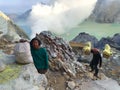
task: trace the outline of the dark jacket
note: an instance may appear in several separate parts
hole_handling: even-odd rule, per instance
[[[91,53],[93,54],[93,58],[91,62],[92,62],[93,65],[98,65],[98,63],[100,68],[102,65],[102,58],[100,53],[98,49],[94,48],[95,49],[91,49]]]

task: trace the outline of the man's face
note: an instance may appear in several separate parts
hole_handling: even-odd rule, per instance
[[[37,49],[40,47],[39,42],[36,40],[34,40],[33,43],[32,43],[34,48]]]

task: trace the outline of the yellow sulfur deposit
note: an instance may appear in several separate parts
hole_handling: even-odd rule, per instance
[[[112,54],[111,47],[110,48],[109,44],[106,44],[104,49],[103,52],[103,57],[108,59]]]
[[[91,48],[91,42],[88,42],[84,45]]]
[[[2,17],[7,20],[10,20],[10,18],[0,11],[0,17]]]
[[[18,77],[21,70],[21,66],[19,65],[10,65],[6,66],[6,69],[2,72],[0,72],[0,84],[2,84],[14,79],[16,79]]]
[[[107,45],[106,43],[105,48],[107,50],[111,50],[111,48],[108,43]]]
[[[84,54],[89,55],[91,50],[91,42],[87,42],[83,48],[83,50]]]

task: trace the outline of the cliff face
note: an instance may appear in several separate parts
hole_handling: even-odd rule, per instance
[[[93,12],[89,18],[89,19],[93,20],[97,22],[104,23],[120,23],[120,1],[118,0],[98,0],[98,1]]]

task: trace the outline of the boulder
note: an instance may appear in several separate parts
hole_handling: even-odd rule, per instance
[[[96,46],[98,42],[97,38],[93,36],[88,34],[89,33],[81,32],[83,33],[78,33],[80,34],[76,36],[72,41],[73,42],[75,42],[80,43],[78,42],[82,43],[91,42],[91,46],[92,45],[91,47],[95,47],[96,47]]]
[[[76,85],[74,81],[69,81],[68,83],[68,87],[72,90],[74,90],[74,89]]]
[[[4,54],[1,51],[2,58],[0,58],[0,61],[3,61],[6,66],[5,70],[1,72],[0,73],[0,90],[40,90],[40,88],[45,88],[41,90],[45,90],[46,86],[47,88],[47,82],[48,84],[46,76],[43,74],[39,74],[36,69],[33,63],[24,65],[16,64],[15,61],[15,57],[14,55],[10,55]]]

